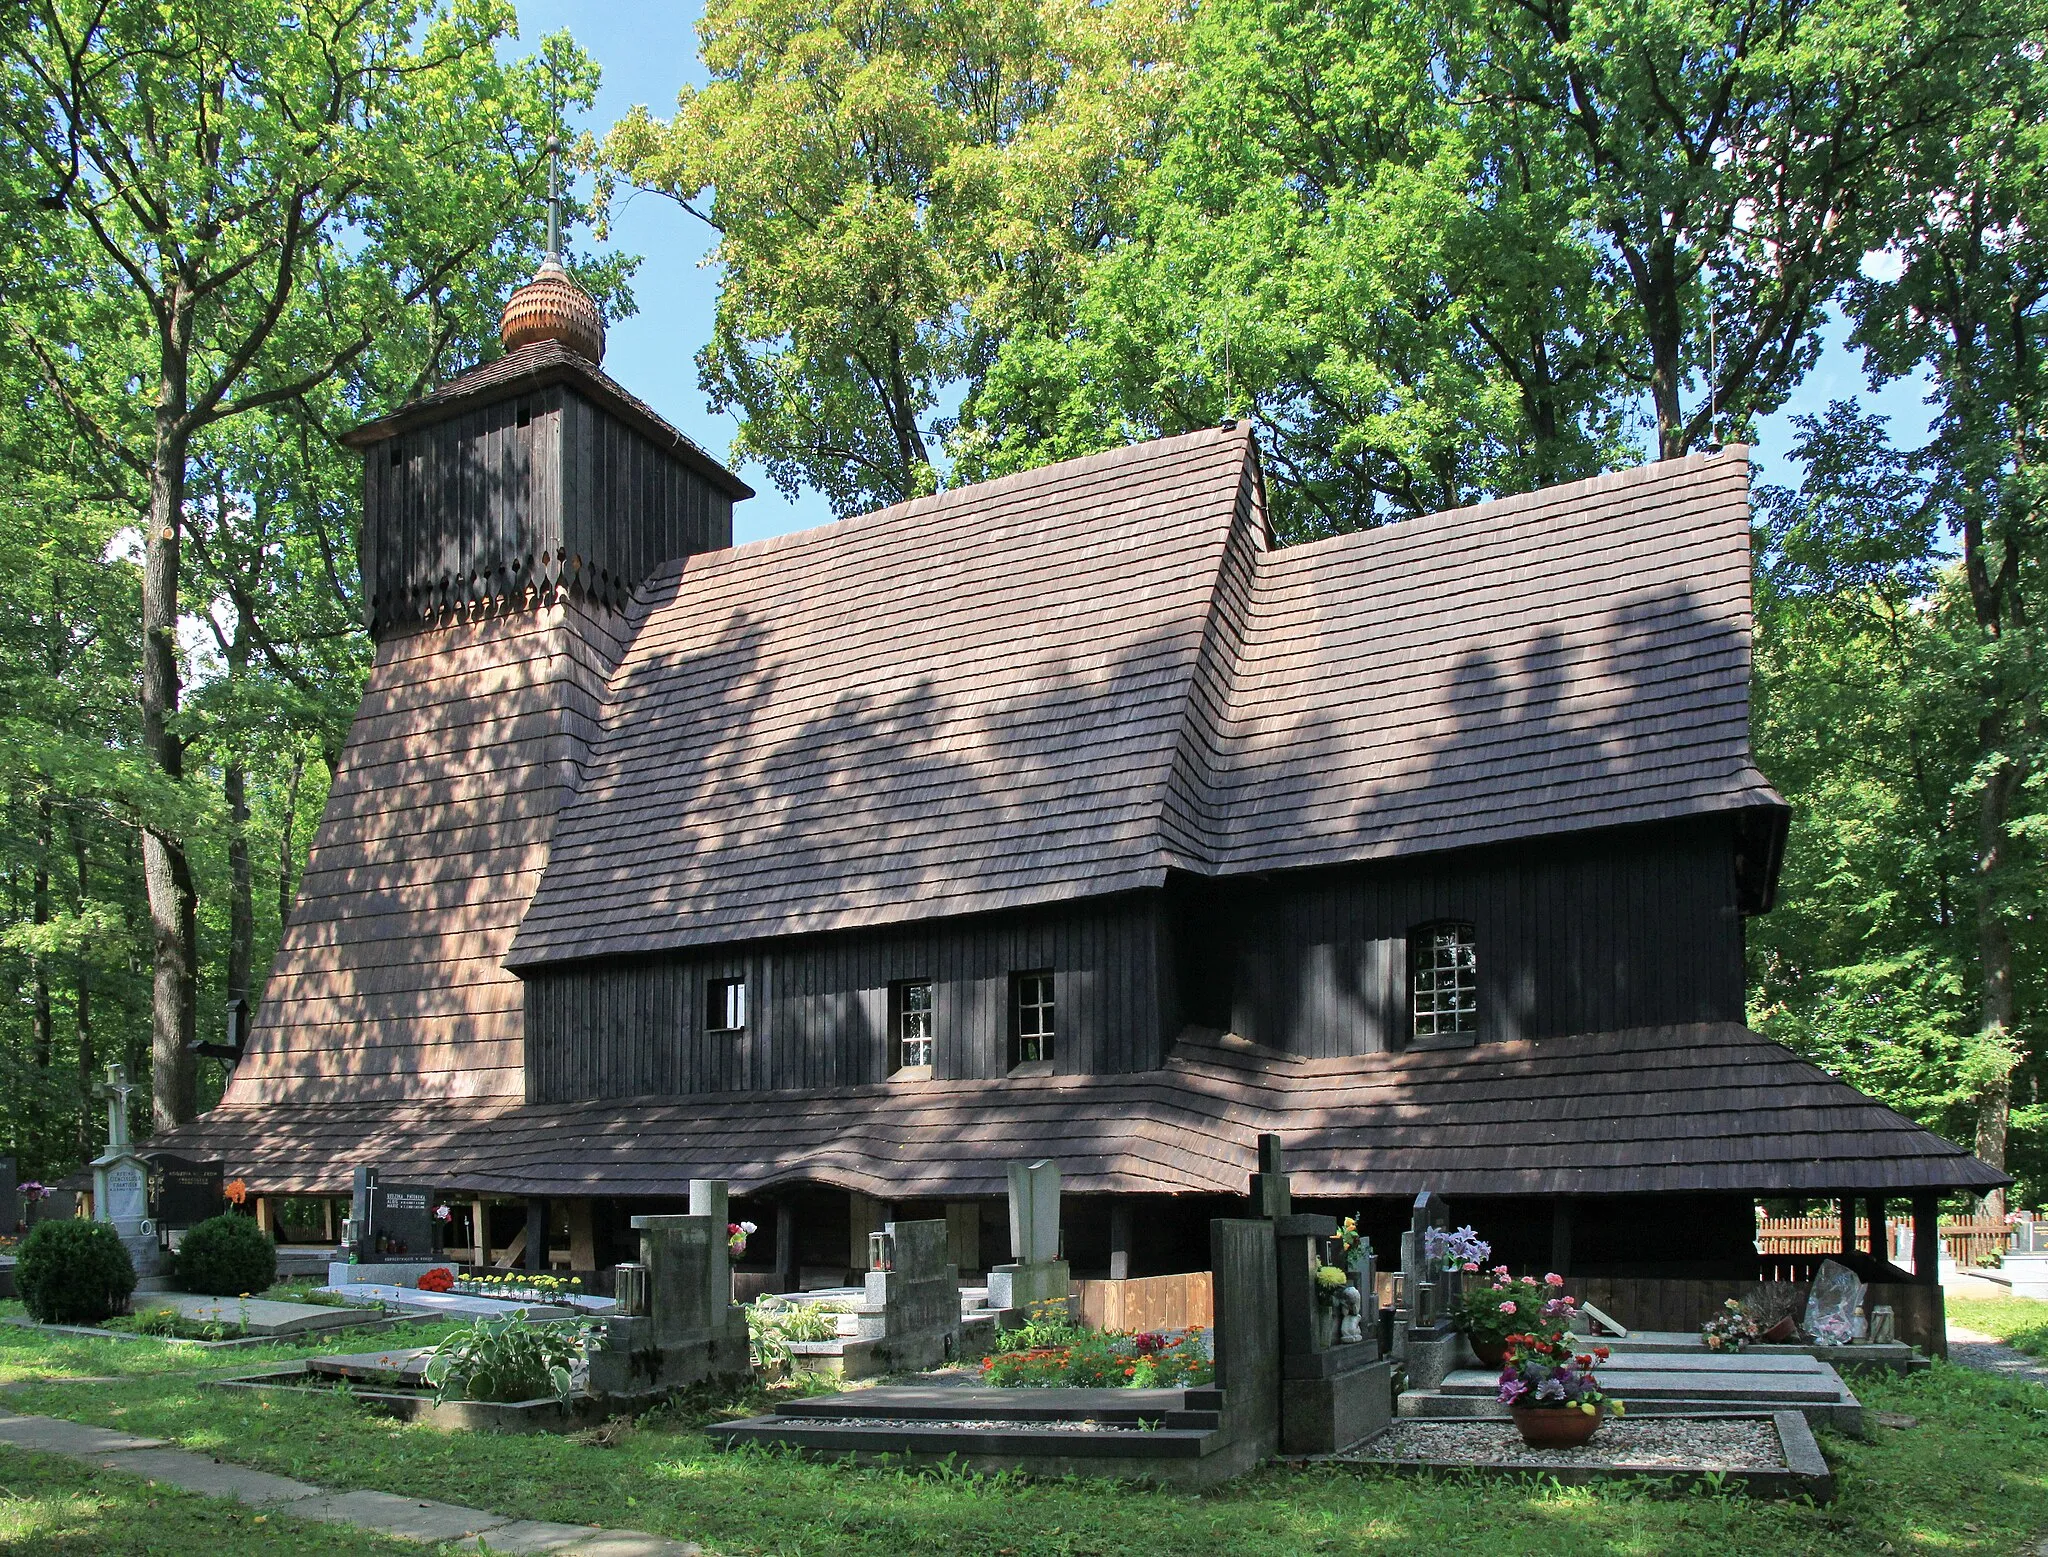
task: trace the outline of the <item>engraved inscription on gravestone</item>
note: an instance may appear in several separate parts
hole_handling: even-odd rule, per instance
[[[124,1231],[132,1230],[145,1220],[148,1214],[146,1173],[139,1163],[131,1159],[123,1159],[105,1169],[106,1207],[103,1219]]]
[[[223,1191],[224,1172],[222,1163],[192,1160],[166,1153],[151,1153],[145,1157],[152,1174],[152,1216],[160,1229],[187,1229],[222,1213],[225,1207]]]
[[[365,1264],[415,1260],[428,1263],[439,1258],[439,1226],[433,1214],[433,1196],[430,1188],[382,1181],[376,1168],[358,1167],[354,1174],[352,1218],[357,1234],[356,1257]]]

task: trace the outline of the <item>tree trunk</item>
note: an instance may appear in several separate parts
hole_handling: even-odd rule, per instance
[[[280,933],[288,926],[295,895],[294,867],[295,863],[295,825],[296,809],[304,768],[304,754],[294,753],[282,819],[277,891]]]
[[[32,1039],[34,1063],[38,1071],[47,1073],[53,1062],[54,1039],[48,951],[40,949],[33,960]],[[52,842],[52,805],[46,795],[39,801],[37,837],[38,851],[33,881],[32,919],[36,926],[48,926],[51,914],[51,888],[49,858]]]
[[[251,862],[246,832],[249,816],[246,795],[246,772],[239,759],[225,766],[224,789],[230,812],[231,832],[229,850],[231,884],[230,933],[226,974],[227,996],[247,998],[253,947],[253,891]]]
[[[189,435],[181,422],[186,390],[183,352],[167,347],[156,417],[155,457],[150,475],[150,526],[143,575],[143,664],[141,702],[144,746],[151,760],[171,780],[182,779],[182,742],[171,726],[180,698],[177,637],[180,540]],[[142,832],[143,869],[153,940],[152,1069],[155,1118],[160,1127],[189,1121],[196,1109],[196,1063],[190,1047],[196,1034],[196,892],[183,844],[166,829],[153,827]],[[183,314],[189,339],[189,307]]]
[[[96,1155],[92,1095],[95,1061],[92,1036],[90,964],[82,951],[77,960],[74,1010],[80,1099],[77,1133],[77,1145],[81,1162],[88,1162]],[[77,910],[82,914],[88,899],[89,880],[88,847],[83,826],[74,815],[70,822],[71,841],[76,864]]]

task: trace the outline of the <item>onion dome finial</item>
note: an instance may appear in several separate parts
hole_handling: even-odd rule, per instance
[[[551,136],[547,146],[550,154],[548,253],[532,279],[512,294],[501,316],[501,342],[508,353],[539,342],[554,341],[596,365],[602,363],[605,341],[603,318],[594,300],[570,276],[560,260],[560,222],[559,141]]]

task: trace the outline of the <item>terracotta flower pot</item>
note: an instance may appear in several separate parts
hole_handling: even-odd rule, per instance
[[[1477,1337],[1468,1337],[1468,1343],[1481,1364],[1489,1368],[1498,1369],[1504,1365],[1508,1348],[1506,1338],[1484,1339]]]
[[[1603,1405],[1590,1414],[1580,1409],[1552,1406],[1525,1406],[1518,1404],[1510,1408],[1512,1417],[1525,1443],[1532,1448],[1547,1449],[1577,1447],[1587,1443],[1606,1417]]]

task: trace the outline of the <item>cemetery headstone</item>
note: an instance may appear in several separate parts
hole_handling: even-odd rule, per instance
[[[434,1214],[435,1199],[431,1187],[384,1180],[378,1167],[359,1166],[353,1173],[351,1213],[344,1226],[342,1246],[346,1259],[329,1264],[329,1285],[378,1283],[410,1287],[426,1269],[445,1261],[440,1249],[440,1223]]]
[[[947,1223],[942,1219],[888,1223],[880,1233],[872,1235],[862,1303],[855,1310],[856,1340],[871,1343],[865,1350],[867,1365],[880,1371],[918,1371],[938,1367],[958,1356],[961,1338],[961,1309],[957,1269],[948,1262]]]
[[[1377,1333],[1367,1337],[1354,1321],[1351,1340],[1339,1340],[1338,1308],[1341,1294],[1322,1287],[1318,1279],[1327,1247],[1340,1229],[1335,1217],[1293,1212],[1291,1186],[1276,1135],[1260,1139],[1260,1170],[1251,1187],[1254,1205],[1288,1208],[1269,1218],[1274,1234],[1280,1363],[1280,1448],[1288,1454],[1335,1453],[1385,1430],[1392,1416],[1392,1363],[1380,1360]]]
[[[1060,1257],[1061,1188],[1058,1164],[1050,1159],[1010,1164],[1007,1171],[1013,1259],[989,1270],[988,1303],[997,1313],[997,1326],[1010,1329],[1026,1321],[1033,1309],[1055,1304],[1064,1312],[1071,1287],[1069,1263]]]
[[[23,1230],[23,1213],[18,1194],[18,1183],[15,1159],[12,1155],[0,1155],[0,1235],[11,1236]]]
[[[1412,1211],[1410,1228],[1402,1234],[1402,1300],[1395,1322],[1395,1355],[1402,1361],[1411,1389],[1434,1389],[1457,1363],[1460,1339],[1452,1325],[1442,1270],[1432,1269],[1431,1232],[1441,1235],[1449,1232],[1449,1213],[1444,1198],[1427,1188],[1417,1195]]]
[[[223,1166],[219,1161],[203,1162],[166,1153],[148,1153],[145,1158],[150,1170],[151,1216],[160,1235],[171,1235],[174,1248],[176,1235],[225,1211]]]
[[[106,1150],[92,1163],[94,1191],[94,1219],[111,1225],[128,1250],[139,1280],[149,1281],[161,1276],[162,1261],[148,1207],[148,1166],[132,1149],[127,1112],[129,1096],[138,1089],[128,1081],[124,1065],[114,1063],[107,1065],[108,1139]]]
[[[731,1303],[731,1272],[725,1204],[727,1186],[721,1181],[692,1181],[690,1204],[718,1206],[720,1214],[635,1216],[631,1224],[641,1235],[641,1256],[620,1288],[635,1312],[622,1311],[607,1317],[605,1347],[591,1355],[589,1378],[591,1391],[603,1398],[625,1399],[663,1392],[709,1379],[742,1377],[749,1371],[745,1313]]]

